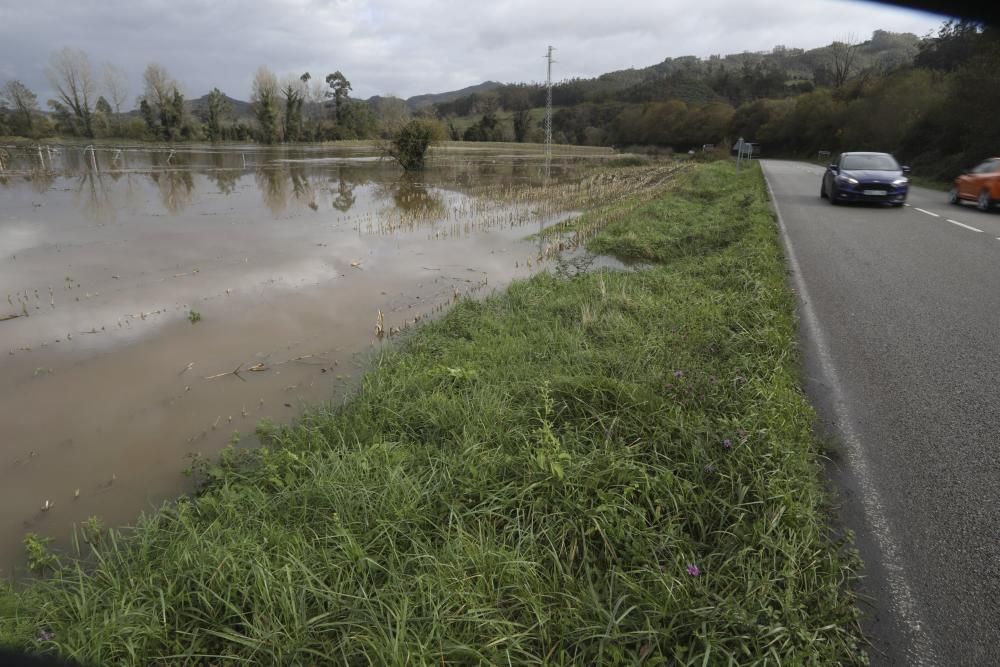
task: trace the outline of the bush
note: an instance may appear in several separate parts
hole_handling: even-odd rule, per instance
[[[388,155],[394,159],[407,171],[423,169],[426,153],[432,143],[439,141],[443,138],[444,133],[439,123],[426,119],[415,119],[403,126],[394,138],[390,142],[387,148]]]

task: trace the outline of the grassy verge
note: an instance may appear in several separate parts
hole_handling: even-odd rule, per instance
[[[380,358],[357,396],[343,407],[318,409],[290,427],[261,426],[265,448],[199,466],[209,485],[199,498],[182,500],[147,518],[130,534],[87,532],[94,549],[85,568],[65,561],[47,578],[0,600],[0,633],[7,642],[103,664],[312,664],[849,664],[863,661],[851,584],[857,562],[829,538],[811,411],[798,387],[792,298],[759,170],[736,171],[722,162],[686,169],[661,197],[641,205],[591,239],[592,249],[654,264],[641,272],[598,272],[569,279],[540,274],[485,302],[466,301]]]
[[[948,192],[953,186],[953,181],[946,181],[911,175],[910,178],[911,184],[917,186],[944,192]]]

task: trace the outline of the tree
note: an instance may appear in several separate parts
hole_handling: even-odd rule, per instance
[[[269,144],[279,140],[279,117],[278,101],[279,89],[277,76],[265,66],[261,66],[255,75],[253,82],[251,99],[260,130],[260,142]]]
[[[845,41],[835,41],[831,46],[831,51],[833,62],[833,83],[835,88],[841,88],[855,70],[857,57],[861,46],[852,35],[848,35]]]
[[[327,93],[327,98],[332,97],[334,100],[336,119],[338,123],[342,122],[345,103],[352,89],[351,84],[339,70],[331,74],[328,74],[325,80],[331,91]]]
[[[84,51],[68,48],[64,48],[52,54],[47,72],[48,77],[57,94],[59,104],[70,112],[78,131],[88,137],[93,137],[91,100],[95,94],[94,77],[89,58]]]
[[[522,143],[525,141],[530,125],[530,111],[527,109],[519,109],[513,112],[513,129],[516,142]]]
[[[163,66],[157,63],[150,63],[146,68],[143,75],[144,87],[143,98],[159,121],[160,125],[160,132],[164,139],[172,139],[180,130],[184,114],[183,103],[183,96],[176,81],[172,78]],[[156,129],[154,124],[151,129]]]
[[[281,88],[281,94],[285,102],[284,127],[284,135],[285,141],[297,141],[301,135],[302,125],[302,110],[307,89],[308,73],[298,78],[292,77],[286,78]]]
[[[941,26],[937,37],[925,40],[919,44],[914,63],[917,67],[946,71],[953,71],[966,63],[973,57],[981,40],[980,37],[984,30],[984,26],[978,22],[966,20],[950,20]]]
[[[211,141],[216,141],[220,139],[222,135],[222,121],[231,111],[231,107],[226,97],[218,88],[214,88],[208,95],[207,106],[207,129],[209,137]]]
[[[384,150],[390,157],[394,159],[407,171],[419,170],[424,168],[426,153],[431,144],[441,139],[442,131],[438,122],[425,119],[415,119],[403,126]]]
[[[128,97],[128,81],[124,72],[120,68],[109,62],[104,63],[103,78],[103,82],[104,88],[113,106],[118,126],[121,127],[121,108]]]
[[[37,96],[21,82],[17,80],[10,80],[0,90],[0,104],[9,105],[22,122],[25,133],[30,133],[32,129],[32,111],[37,110]]]
[[[99,96],[95,106],[95,114],[94,112],[95,123],[100,129],[104,137],[110,132],[111,126],[112,109],[110,104],[103,96]]]
[[[62,132],[73,133],[78,130],[75,116],[67,107],[57,100],[49,99],[47,104],[51,110],[53,120],[54,120],[57,132]]]
[[[156,117],[151,105],[149,103],[145,98],[141,98],[139,105],[140,114],[145,122],[147,129],[152,132],[156,132]]]
[[[184,97],[178,88],[175,87],[170,101],[168,117],[169,121],[170,137],[172,139],[178,130],[185,135],[190,128],[185,126],[184,121]]]

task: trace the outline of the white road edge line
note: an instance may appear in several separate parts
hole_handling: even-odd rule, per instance
[[[963,223],[950,219],[945,220],[950,223],[969,230],[976,232],[983,233],[983,230],[979,229]]]
[[[823,331],[816,315],[775,195],[762,164],[766,185],[777,219],[784,248],[798,296],[800,314],[815,343],[822,372],[831,391],[837,423],[847,445],[848,459],[861,488],[861,497],[866,517],[872,529],[872,534],[881,553],[892,599],[890,603],[895,608],[909,642],[908,651],[910,664],[927,667],[940,664],[926,630],[927,626],[920,618],[917,602],[908,583],[902,566],[901,551],[886,520],[880,495],[874,483],[866,456],[854,428],[843,389]]]
[[[922,209],[922,208],[915,207],[915,210],[926,214],[935,217],[940,217],[940,215],[936,213]]]

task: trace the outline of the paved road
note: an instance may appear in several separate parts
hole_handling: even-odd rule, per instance
[[[904,209],[833,206],[818,197],[822,168],[804,163],[766,160],[762,164],[780,216],[795,285],[799,292],[807,390],[840,450],[830,469],[844,493],[842,520],[857,532],[866,567],[865,592],[873,598],[872,636],[874,665],[1000,665],[1000,212],[982,213],[973,208],[948,206],[944,193],[914,187]]]

